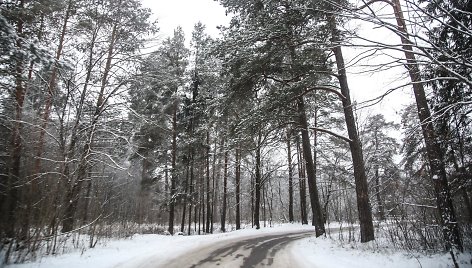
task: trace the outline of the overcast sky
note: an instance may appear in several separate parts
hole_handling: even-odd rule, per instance
[[[200,21],[207,27],[207,33],[216,38],[219,32],[216,28],[219,25],[226,25],[231,18],[225,15],[225,10],[217,1],[211,0],[142,0],[144,6],[152,9],[155,16],[158,20],[161,36],[165,38],[173,35],[173,30],[179,26],[182,27],[188,39],[191,37],[191,33],[195,24]]]

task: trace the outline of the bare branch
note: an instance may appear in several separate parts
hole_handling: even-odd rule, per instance
[[[333,132],[329,130],[315,127],[310,127],[310,129],[315,131],[320,132],[326,133],[335,137],[343,140],[349,143],[350,143],[353,141],[347,137],[344,136]]]

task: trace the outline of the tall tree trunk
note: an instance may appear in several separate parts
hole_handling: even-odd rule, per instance
[[[215,217],[215,214],[217,210],[219,183],[218,183],[221,176],[221,164],[222,158],[218,156],[218,152],[217,154],[218,146],[221,150],[223,150],[224,142],[224,136],[221,140],[221,143],[219,147],[217,143],[216,133],[215,135],[214,144],[214,148],[212,166],[212,174],[211,205],[210,229],[210,233],[213,234]]]
[[[254,218],[255,210],[255,180],[254,176],[251,176],[250,185],[251,203],[251,227],[254,228],[255,224],[255,216]]]
[[[297,107],[299,115],[299,123],[301,128],[303,153],[304,157],[308,182],[308,186],[310,197],[311,205],[313,216],[313,224],[315,228],[315,233],[316,237],[323,235],[325,232],[324,222],[318,191],[316,180],[315,173],[311,151],[310,140],[308,130],[308,125],[305,111],[305,107],[303,97],[299,97],[297,101]]]
[[[235,218],[236,230],[239,230],[241,227],[241,207],[240,202],[241,190],[240,185],[241,187],[241,173],[240,169],[241,163],[241,151],[238,144],[238,146],[236,149],[235,156],[236,160],[234,161],[236,162],[235,169],[235,187],[236,187],[235,191],[236,199],[236,213]]]
[[[189,185],[190,169],[190,165],[187,164],[186,175],[185,183],[184,188],[184,197],[182,209],[181,225],[180,232],[184,232],[185,225],[187,204],[189,203],[188,190],[189,192]]]
[[[317,157],[318,133],[319,132],[315,131],[313,133],[313,156],[314,174],[314,178],[317,179]],[[315,107],[314,112],[314,127],[317,128],[318,126],[318,117],[317,119],[318,113],[318,109],[319,108]],[[323,222],[325,225],[326,221],[326,211],[325,211],[322,206],[323,216]],[[313,217],[312,222],[315,222],[315,220]],[[315,104],[316,102],[316,97],[315,99]]]
[[[269,227],[272,227],[273,219],[273,203],[275,198],[274,195],[274,190],[271,180],[269,180],[268,183],[269,184],[267,190],[268,191],[270,191],[270,196],[268,196],[268,200],[267,200],[269,216],[268,218],[269,222]]]
[[[189,206],[188,225],[188,230],[187,234],[189,235],[191,234],[192,206],[195,208],[195,217],[194,232],[196,232],[196,227],[197,205],[193,203],[198,201],[198,190],[197,183],[194,176],[195,166],[195,145],[193,142],[191,145],[189,157],[190,165],[190,185],[189,189],[190,201],[188,205]],[[199,92],[199,88],[200,82],[198,78],[197,72],[195,72],[194,75],[192,87],[192,104],[195,105]],[[190,120],[190,125],[189,129],[190,131],[190,138],[193,139],[194,137],[195,125],[198,124],[198,118],[196,118],[195,109],[192,105],[190,112],[191,115]],[[195,198],[194,194],[197,196]]]
[[[194,196],[194,188],[195,190],[194,183],[194,148],[191,149],[190,160],[191,161],[190,168],[190,178],[189,197],[190,195],[189,201],[190,199],[188,206],[189,206],[188,225],[188,229],[187,234],[190,235],[191,233],[192,210],[192,206],[196,206],[192,203],[196,201],[195,200],[193,194]]]
[[[333,47],[332,49],[334,53],[336,61],[338,76],[337,76],[340,84],[341,92],[344,97],[342,101],[347,129],[350,140],[350,147],[355,179],[357,203],[360,224],[361,238],[361,242],[366,242],[374,240],[374,232],[372,214],[368,191],[367,177],[366,175],[362,149],[356,126],[350,95],[344,61],[340,41],[340,34],[335,22],[335,17],[331,16],[329,20],[329,24],[332,36]]]
[[[302,224],[308,224],[307,212],[306,191],[306,175],[305,168],[304,159],[302,151],[300,144],[300,140],[298,134],[296,136],[298,165],[299,187],[300,202],[300,206],[301,220]]]
[[[404,52],[407,60],[407,68],[412,84],[417,106],[418,116],[420,120],[428,159],[430,168],[430,173],[433,183],[435,191],[438,210],[440,216],[443,233],[447,249],[455,248],[463,252],[463,247],[462,242],[448,183],[443,156],[441,149],[439,140],[432,121],[431,114],[428,104],[423,85],[421,81],[420,71],[409,37],[401,6],[399,0],[393,0],[392,2]]]
[[[267,217],[266,218],[267,199],[267,195],[266,188],[264,184],[261,185],[262,199],[262,212],[263,226],[266,227]]]
[[[288,192],[289,190],[289,222],[294,222],[293,199],[294,201],[293,192],[293,176],[292,163],[291,142],[291,129],[287,129],[287,155],[288,153],[287,159],[288,163],[289,187]]]
[[[260,131],[259,130],[258,136],[258,140],[257,144],[256,153],[255,177],[253,189],[255,191],[254,210],[254,224],[256,227],[256,229],[260,229],[260,213],[261,191],[261,143],[262,135]]]
[[[205,218],[206,220],[205,213],[205,192],[206,194],[205,187],[205,167],[202,167],[203,169],[200,174],[200,213],[201,219],[199,219],[199,233],[200,235],[200,231],[203,230],[204,233],[205,231]],[[200,229],[200,223],[201,225],[201,230]]]
[[[172,141],[171,164],[171,177],[170,196],[169,217],[169,221],[168,232],[173,235],[174,232],[174,219],[175,207],[177,188],[176,190],[177,176],[176,164],[177,152],[177,110],[178,104],[174,103],[173,113],[172,120]]]
[[[206,161],[206,220],[205,231],[206,233],[210,233],[210,229],[211,211],[211,197],[210,176],[210,151],[211,147],[210,144],[210,135],[208,130],[206,133],[207,142]]]
[[[226,220],[227,200],[227,189],[228,169],[228,151],[225,151],[224,156],[224,163],[223,182],[223,195],[222,206],[221,211],[222,209],[221,218],[221,230],[222,232],[226,232],[226,226],[225,228]]]
[[[197,204],[198,208],[198,232],[199,236],[201,234],[201,230],[204,229],[204,225],[202,229],[202,217],[204,220],[204,177],[199,174],[199,200]]]

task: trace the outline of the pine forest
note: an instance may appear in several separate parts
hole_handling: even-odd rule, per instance
[[[312,226],[314,237],[331,236],[335,239],[365,243],[382,240],[391,247],[430,253],[447,252],[459,268],[454,256],[472,248],[472,0],[217,0],[226,11],[230,23],[219,27],[220,35],[212,36],[203,22],[195,22],[192,33],[177,27],[170,36],[163,36],[153,11],[137,0],[1,0],[0,5],[0,248],[3,263],[22,263],[42,256],[59,254],[69,247],[90,248],[107,239],[123,239],[139,234],[198,236],[250,228],[258,229],[282,223],[297,223]],[[399,83],[378,87],[375,95],[360,103],[354,98],[364,90],[352,82],[357,74],[371,74],[392,69],[400,70],[398,77],[384,77]],[[384,115],[379,105],[397,91],[407,92],[406,105],[388,103],[399,110],[398,121]],[[370,25],[369,35],[362,35],[355,25]],[[382,40],[375,36],[386,32],[393,38]],[[343,235],[332,235],[334,222]]]

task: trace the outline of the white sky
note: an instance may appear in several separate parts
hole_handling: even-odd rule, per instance
[[[357,63],[357,57],[366,50],[362,48],[343,47],[344,58],[347,66],[347,73],[349,85],[351,93],[351,99],[359,103],[373,99],[380,96],[389,90],[406,85],[411,81],[405,67],[401,65],[386,70],[376,71],[376,66],[388,62],[392,61],[392,57],[401,59],[404,58],[403,52],[398,51],[386,50],[376,53],[374,57],[362,60]],[[400,123],[401,117],[401,110],[414,101],[414,98],[411,86],[396,89],[381,101],[371,107],[361,109],[358,114],[361,118],[371,114],[382,113],[388,120]],[[367,37],[372,40],[389,44],[400,44],[400,38],[388,30],[379,28],[362,22],[358,26],[358,33],[360,36]],[[366,42],[362,42],[356,41],[355,43],[367,44]],[[350,63],[354,65],[349,66]]]
[[[186,42],[188,43],[195,24],[200,21],[206,26],[207,33],[216,38],[220,31],[215,28],[220,25],[226,25],[229,23],[230,17],[225,15],[225,10],[217,1],[211,0],[142,0],[143,6],[146,7],[151,8],[154,15],[158,20],[158,25],[160,29],[161,37],[166,38],[173,35],[174,29],[181,25],[186,35]]]

